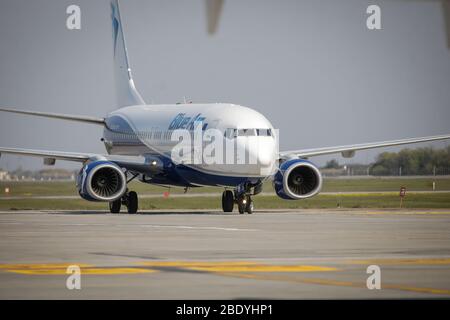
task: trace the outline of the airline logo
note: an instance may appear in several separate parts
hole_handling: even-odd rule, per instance
[[[114,56],[116,52],[117,36],[118,38],[119,23],[117,15],[117,10],[115,5],[112,1],[111,3],[111,8],[112,12],[111,14],[113,30],[114,49]]]
[[[200,113],[193,117],[189,116],[186,116],[186,113],[179,113],[172,121],[169,126],[168,129],[169,130],[184,129],[189,130],[194,130],[196,123],[201,123],[202,125],[202,130],[205,130],[208,124],[206,123],[205,122],[206,117],[203,117]]]

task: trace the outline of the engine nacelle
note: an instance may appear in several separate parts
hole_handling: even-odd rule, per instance
[[[276,174],[273,181],[274,188],[278,196],[284,199],[293,200],[308,198],[313,196],[320,192],[322,185],[322,177],[318,168],[310,162],[302,159],[292,159],[281,164],[279,170]]]
[[[91,201],[106,201],[110,202],[121,198],[126,191],[126,187],[127,183],[125,174],[119,166],[112,162],[106,161],[96,161],[87,164],[81,169],[77,177],[77,186],[79,194],[83,199]]]

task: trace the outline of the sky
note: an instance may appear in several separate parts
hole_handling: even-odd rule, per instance
[[[446,45],[443,14],[438,1],[286,0],[225,0],[218,31],[213,37],[207,33],[205,4],[203,0],[126,0],[121,2],[121,12],[131,65],[136,85],[147,103],[177,103],[186,99],[195,102],[227,102],[251,107],[265,115],[280,132],[280,150],[287,150],[369,142],[450,133],[450,51]],[[0,0],[0,106],[102,117],[115,109],[110,11],[109,0]],[[96,153],[106,153],[101,139],[102,128],[94,125],[0,113],[0,146]],[[39,169],[44,167],[41,159],[3,155],[0,159],[0,168],[11,170],[18,168]],[[381,151],[395,151],[399,148],[386,148],[375,151],[361,151],[351,161],[336,155],[311,159],[319,165],[332,158],[344,163],[369,163]],[[67,30],[66,25],[66,9],[71,3],[81,7],[81,30]],[[381,30],[368,30],[366,26],[368,4],[378,4],[381,9]],[[79,164],[57,161],[57,167],[76,169]],[[450,142],[438,142],[428,145],[446,147]]]

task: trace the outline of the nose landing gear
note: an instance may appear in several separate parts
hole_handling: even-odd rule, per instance
[[[248,214],[252,214],[253,212],[254,206],[253,201],[250,196],[251,195],[244,195],[237,200],[238,206],[238,210],[240,214],[244,214],[246,211]]]
[[[244,214],[246,212],[251,215],[254,211],[254,204],[251,198],[251,194],[256,194],[255,192],[251,193],[250,188],[246,188],[243,192],[239,193],[235,189],[234,193],[230,190],[225,190],[222,195],[222,208],[224,212],[233,212],[234,204],[236,203],[240,214]]]
[[[248,198],[246,205],[246,209],[245,211],[249,214],[253,214],[254,209],[254,205],[253,201],[249,195]]]

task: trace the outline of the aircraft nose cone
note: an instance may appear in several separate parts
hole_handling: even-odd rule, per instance
[[[258,156],[258,162],[260,165],[265,166],[265,167],[270,165],[272,161],[272,152],[269,151],[271,150],[260,150]]]
[[[258,164],[262,166],[263,167],[267,167],[272,166],[272,165],[275,160],[274,144],[272,140],[267,141],[263,140],[258,142],[257,152],[258,156]]]
[[[268,172],[270,173],[273,168],[276,161],[275,144],[273,140],[269,139],[269,137],[249,137],[254,139],[248,139],[245,144],[245,148],[246,150],[248,163],[254,167],[258,172],[260,174],[267,175],[264,173]]]

